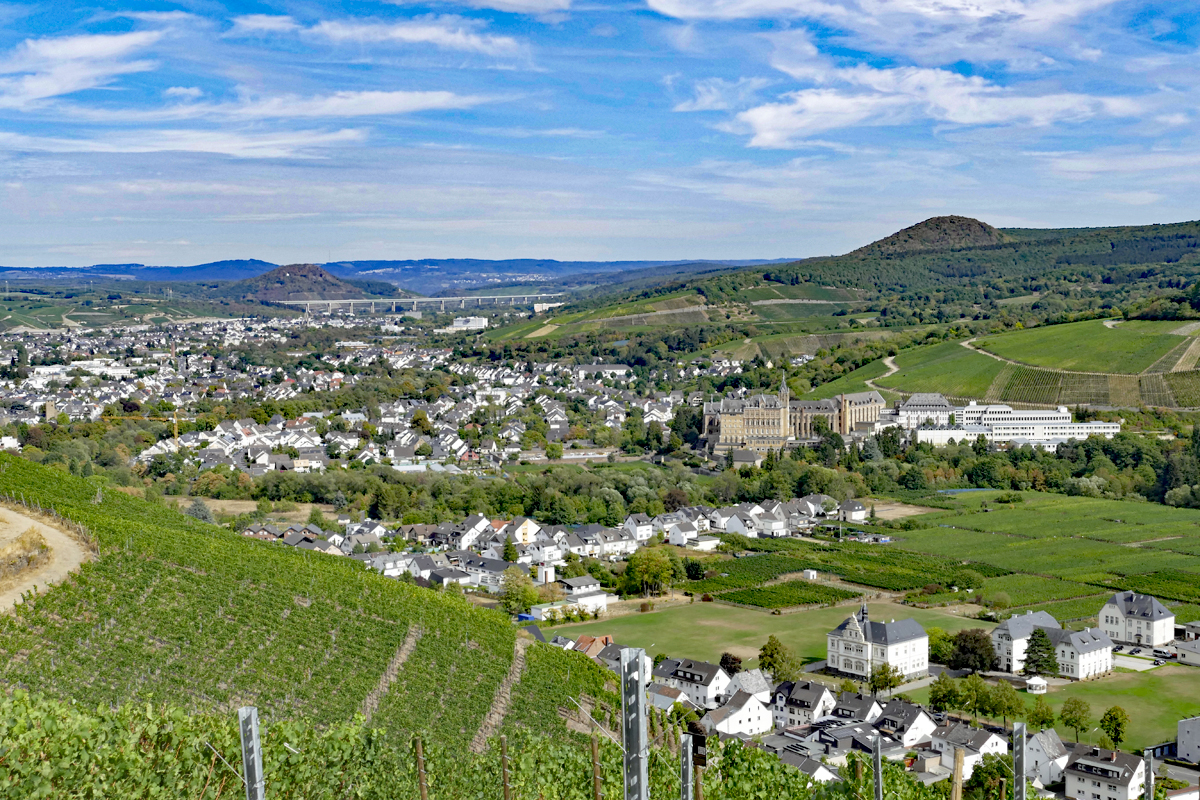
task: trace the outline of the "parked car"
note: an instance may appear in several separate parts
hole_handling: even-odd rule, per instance
[[[1160,666],[1164,664],[1164,660],[1160,658],[1161,659],[1155,659],[1153,662],[1153,666]]]
[[[1125,649],[1123,645],[1117,645],[1113,648],[1113,652],[1121,652]]]
[[[1143,649],[1139,648],[1135,648],[1129,652],[1132,655],[1136,655],[1141,653]]]

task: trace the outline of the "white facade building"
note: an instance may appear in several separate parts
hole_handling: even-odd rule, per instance
[[[720,666],[705,662],[687,659],[681,660],[667,658],[652,671],[652,682],[680,690],[698,707],[708,709],[715,709],[720,706],[723,698],[727,696],[730,679],[728,675]]]
[[[1054,728],[1048,728],[1027,738],[1026,776],[1029,780],[1037,782],[1042,787],[1061,780],[1069,757],[1069,752]]]
[[[1112,672],[1113,641],[1100,629],[1086,629],[1082,631],[1063,630],[1055,618],[1043,611],[1011,617],[992,631],[992,641],[1001,669],[1014,674],[1021,672],[1025,665],[1025,655],[1030,637],[1036,629],[1044,629],[1054,647],[1060,676],[1082,680]]]
[[[1121,431],[1121,423],[1095,422],[1075,423],[1068,408],[1063,405],[1054,410],[1018,410],[1002,404],[979,404],[972,402],[964,407],[957,407],[953,410],[955,425],[951,427],[919,428],[914,432],[918,442],[927,442],[936,446],[946,445],[952,438],[955,442],[972,441],[981,435],[991,443],[1023,443],[1053,447],[1070,439],[1083,440],[1093,435],[1111,438]]]
[[[985,755],[1005,755],[1008,751],[1007,741],[994,733],[961,723],[939,726],[932,734],[929,747],[940,756],[941,765],[948,770],[954,770],[955,751],[961,749],[963,753],[963,779],[968,780],[973,772],[974,767],[981,762]]]
[[[709,731],[731,735],[740,734],[750,736],[771,731],[773,727],[773,717],[769,707],[749,693],[739,690],[723,705],[704,716],[701,722]]]
[[[1115,642],[1154,647],[1159,647],[1173,642],[1175,618],[1158,600],[1148,595],[1131,592],[1121,592],[1113,595],[1099,613],[1100,628]]]
[[[928,673],[929,640],[925,630],[913,619],[887,622],[871,622],[865,602],[860,609],[827,635],[827,664],[833,670],[866,680],[879,665],[888,664],[900,672],[907,681],[925,677]]]

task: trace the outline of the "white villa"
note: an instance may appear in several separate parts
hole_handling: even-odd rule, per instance
[[[869,619],[867,606],[864,602],[861,609],[827,635],[827,664],[830,669],[865,681],[878,665],[887,664],[899,671],[907,681],[925,677],[928,673],[929,640],[925,630],[913,619],[887,622],[873,622]]]
[[[1114,595],[1101,610],[1099,616],[1101,629],[1115,642],[1152,647],[1160,647],[1169,643],[1174,639],[1175,616],[1152,596],[1131,592],[1121,592]]]

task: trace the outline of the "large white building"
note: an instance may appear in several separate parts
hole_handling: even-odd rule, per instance
[[[1154,647],[1160,647],[1173,641],[1175,616],[1156,599],[1148,595],[1131,592],[1121,592],[1113,595],[1099,613],[1100,628],[1115,642]]]
[[[981,435],[990,442],[1042,445],[1050,448],[1071,439],[1082,440],[1094,435],[1110,438],[1121,432],[1121,423],[1097,422],[1075,423],[1067,406],[1061,406],[1054,410],[1019,410],[1003,404],[979,404],[973,401],[966,406],[953,408],[954,425],[932,428],[918,428],[915,433],[918,442],[927,442],[936,446],[946,445],[952,439],[957,442],[972,441]]]
[[[1046,612],[1038,611],[1012,617],[993,629],[992,642],[1002,670],[1015,674],[1023,670],[1029,638],[1036,629],[1044,629],[1054,647],[1061,677],[1083,680],[1111,672],[1113,641],[1100,629],[1086,629],[1082,631],[1063,630],[1057,620]]]
[[[869,618],[865,602],[860,609],[827,635],[827,664],[830,669],[864,680],[869,678],[872,672],[884,663],[899,671],[907,681],[925,677],[928,673],[929,640],[925,631],[914,619],[886,622],[873,622]]]

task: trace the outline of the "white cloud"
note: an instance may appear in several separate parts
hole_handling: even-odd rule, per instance
[[[749,102],[757,91],[770,84],[769,80],[761,78],[742,78],[736,81],[730,81],[719,78],[710,78],[696,81],[694,85],[695,98],[675,104],[673,111],[684,112],[726,110],[742,106]]]
[[[1038,49],[1048,41],[1072,50],[1077,58],[1096,58],[1095,48],[1081,46],[1069,33],[1070,24],[1099,9],[1114,4],[1117,0],[647,0],[649,7],[663,15],[687,21],[749,19],[805,19],[815,21],[849,38],[857,49],[904,54],[924,63],[944,63],[962,58],[985,61],[1005,60],[1028,68],[1047,63],[1047,56]]]
[[[325,38],[336,43],[348,42],[398,44],[428,44],[443,49],[478,53],[495,56],[515,55],[521,50],[520,45],[513,37],[480,33],[481,23],[453,15],[424,17],[397,23],[344,21],[323,21],[306,30],[306,34]]]
[[[111,35],[86,35],[24,40],[0,64],[0,108],[26,109],[48,99],[107,85],[119,75],[152,70],[154,63],[143,60],[127,60],[134,54],[156,43],[162,35],[158,32],[137,32]]]
[[[501,99],[487,96],[461,95],[446,91],[344,91],[314,96],[282,95],[263,97],[247,95],[237,102],[219,103],[182,103],[149,110],[127,109],[115,111],[104,109],[70,108],[73,117],[100,122],[159,122],[192,119],[240,120],[306,118],[333,118],[398,115],[431,110],[465,109]],[[197,90],[168,91],[167,95],[189,98],[201,93]]]
[[[228,34],[232,36],[252,36],[262,34],[288,33],[298,31],[301,27],[292,17],[285,15],[251,14],[233,18],[233,27]]]
[[[197,87],[189,87],[175,86],[167,88],[164,92],[164,96],[174,98],[195,99],[203,95],[203,91]]]
[[[838,86],[806,89],[786,94],[781,101],[762,105],[739,113],[723,129],[752,134],[750,146],[773,148],[793,146],[807,136],[826,131],[863,125],[895,125],[921,119],[966,126],[1017,124],[1044,126],[1062,122],[1079,122],[1100,116],[1135,116],[1141,106],[1129,98],[1098,97],[1073,93],[1026,94],[996,85],[978,77],[966,77],[946,70],[911,67],[882,69],[860,66],[827,71],[825,80]]]
[[[355,129],[344,129],[336,131],[285,131],[269,133],[241,133],[226,131],[180,130],[141,131],[133,134],[123,133],[87,139],[75,139],[29,136],[0,132],[0,150],[64,153],[125,153],[192,152],[261,159],[314,157],[317,151],[333,146],[357,143],[366,139],[366,132]]]

